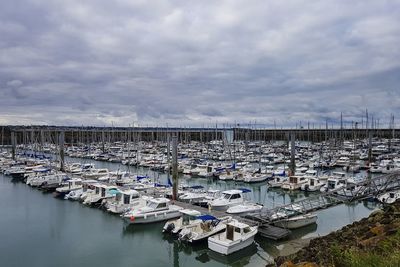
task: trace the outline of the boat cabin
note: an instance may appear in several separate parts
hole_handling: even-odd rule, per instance
[[[132,201],[139,198],[140,197],[139,192],[135,190],[129,189],[130,190],[119,191],[116,195],[116,201],[125,205],[127,205],[131,204]]]
[[[243,191],[241,190],[227,190],[222,192],[222,197],[227,200],[231,201],[235,201],[241,199],[243,199]]]
[[[346,179],[340,178],[342,179],[338,178],[329,178],[327,182],[327,186],[328,190],[332,190],[338,188],[339,185],[346,185]]]
[[[151,208],[155,210],[161,210],[168,209],[169,204],[170,200],[165,198],[155,198],[153,199],[149,199],[147,203],[147,207]]]
[[[68,187],[69,189],[82,185],[82,179],[72,179],[68,180]]]
[[[234,241],[240,239],[242,235],[246,234],[252,231],[249,225],[234,221],[233,222],[227,223],[226,234],[225,238],[228,240]]]

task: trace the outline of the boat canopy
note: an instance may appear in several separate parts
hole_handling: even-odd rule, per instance
[[[246,188],[238,188],[239,191],[240,189],[243,193],[247,193],[252,191],[251,190]]]
[[[203,189],[204,187],[200,185],[195,185],[190,187],[192,189]]]
[[[149,178],[147,175],[143,176],[137,175],[137,179],[138,181],[145,178]]]
[[[108,190],[110,194],[115,195],[118,193],[119,193],[121,192],[117,189],[112,189]]]
[[[211,215],[203,215],[195,217],[198,219],[201,219],[203,221],[214,220],[218,220],[217,218]]]

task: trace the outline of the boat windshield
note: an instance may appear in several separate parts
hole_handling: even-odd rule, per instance
[[[182,223],[183,225],[187,225],[191,222],[189,221],[194,219],[194,217],[186,214],[185,214],[182,216]]]
[[[225,199],[229,199],[231,195],[229,194],[224,194],[223,198]]]
[[[126,204],[130,204],[130,195],[128,194],[124,194],[123,203]]]

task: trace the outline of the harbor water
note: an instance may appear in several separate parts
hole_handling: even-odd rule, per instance
[[[127,226],[120,217],[106,213],[98,209],[86,207],[77,202],[67,201],[54,198],[52,194],[47,194],[21,183],[16,183],[9,177],[0,174],[0,266],[55,266],[59,267],[70,266],[202,266],[207,262],[207,266],[265,266],[273,257],[278,255],[288,241],[277,242],[257,237],[254,245],[242,251],[233,254],[228,257],[216,254],[207,249],[207,244],[189,246],[161,233],[163,223]],[[318,216],[317,224],[293,231],[291,240],[303,239],[327,234],[357,220],[367,216],[378,207],[374,203],[364,201],[345,205],[341,205],[317,212]],[[191,185],[202,185],[207,188],[226,189],[241,187],[250,188],[249,198],[268,207],[276,206],[308,197],[302,192],[287,193],[281,190],[271,190],[264,184],[237,184],[233,182],[213,181],[208,179],[181,177],[181,181]],[[162,182],[166,182],[166,175],[143,169],[137,169],[130,167],[130,171],[151,176]],[[111,170],[126,170],[126,166],[119,164],[93,161],[99,167],[105,167]],[[71,161],[80,161],[80,159],[67,159]]]

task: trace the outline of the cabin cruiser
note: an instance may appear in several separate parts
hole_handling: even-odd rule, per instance
[[[178,234],[184,227],[189,225],[193,225],[197,223],[201,223],[203,221],[197,217],[201,215],[201,213],[200,212],[195,210],[189,209],[184,209],[179,211],[183,214],[180,218],[172,220],[166,222],[163,228],[163,232],[166,232],[174,234]]]
[[[191,186],[189,190],[191,191],[187,192],[186,192],[179,196],[179,199],[184,202],[188,202],[191,203],[196,202],[205,198],[206,196],[206,194],[203,189],[204,189],[204,187],[199,185],[194,185],[196,186]]]
[[[103,184],[98,183],[93,185],[94,186],[94,190],[92,193],[88,194],[84,201],[83,200],[83,204],[88,205],[93,205],[100,204],[104,201],[103,200],[111,198],[116,195],[119,191],[117,186],[114,186]]]
[[[273,176],[273,179],[269,181],[268,180],[269,187],[274,188],[281,188],[284,182],[285,182],[289,179],[288,178],[287,176]]]
[[[234,179],[237,174],[235,172],[226,170],[226,172],[219,175],[219,179],[224,181],[233,180],[234,180]]]
[[[214,200],[210,202],[210,204],[211,208],[215,210],[219,210],[223,211],[234,205],[240,204],[244,202],[244,198],[243,193],[251,191],[247,189],[241,189],[239,190],[231,190],[223,191],[221,197]]]
[[[65,183],[63,186],[56,188],[56,196],[64,198],[65,195],[72,191],[78,190],[82,188],[82,179],[77,178],[73,178],[66,181],[66,185]]]
[[[146,206],[143,207],[133,208],[129,211],[123,214],[122,216],[125,221],[130,224],[140,224],[149,223],[168,220],[174,218],[179,217],[183,214],[179,211],[183,209],[182,207],[176,205],[170,204],[170,200],[165,198],[153,198],[148,200]]]
[[[206,239],[209,237],[226,229],[226,223],[232,220],[232,216],[220,217],[222,218],[217,218],[211,215],[203,215],[196,217],[202,221],[197,224],[188,225],[182,228],[182,229],[179,233],[179,240],[184,241],[189,243],[193,243],[201,241]]]
[[[35,169],[32,173],[26,174],[25,175],[26,181],[25,183],[30,186],[34,187],[38,187],[39,186],[45,181],[45,177],[52,173],[51,169],[43,167],[44,168],[39,168]]]
[[[317,177],[308,177],[308,181],[306,183],[302,184],[300,190],[308,192],[313,192],[320,191],[321,187],[325,185],[325,183],[320,181],[321,180]]]
[[[226,230],[223,232],[215,235],[208,238],[208,247],[209,249],[224,255],[228,255],[245,248],[253,244],[255,235],[257,234],[258,228],[257,226],[249,226],[248,224],[242,223],[234,219],[226,224]]]
[[[303,176],[290,176],[289,179],[282,184],[282,189],[289,190],[295,190],[300,189],[302,185],[307,183],[308,179],[307,177]]]
[[[140,196],[139,192],[135,190],[131,189],[123,189],[116,193],[115,198],[107,200],[105,204],[105,207],[107,211],[115,214],[120,214],[128,211],[132,208],[134,208],[137,206],[144,206],[151,197],[145,196]]]
[[[320,189],[321,192],[328,192],[336,190],[345,188],[345,187],[347,183],[347,178],[334,176],[335,177],[332,177],[328,178],[327,183],[323,186]]]
[[[210,202],[211,202],[215,199],[219,198],[221,196],[221,192],[220,190],[212,189],[211,188],[207,190],[206,194],[203,199],[194,202],[194,203],[199,205],[203,207],[208,207]]]

